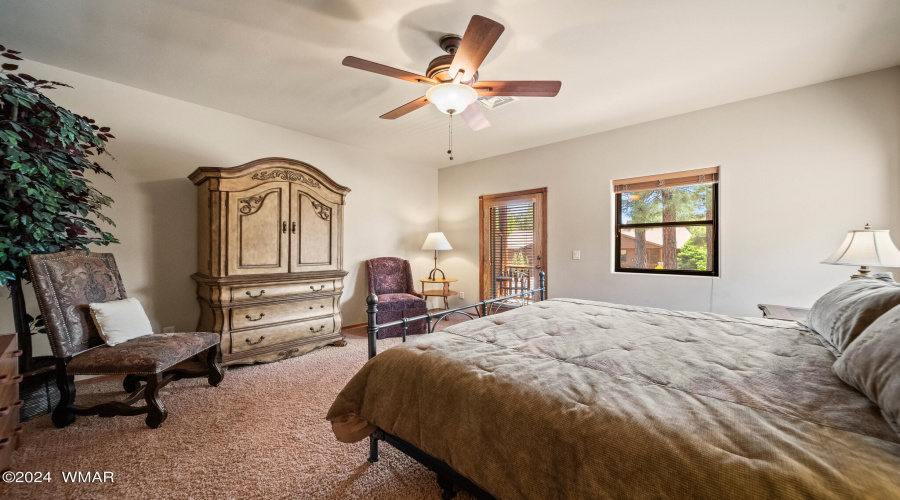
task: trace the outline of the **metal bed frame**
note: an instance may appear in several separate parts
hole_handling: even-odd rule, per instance
[[[476,315],[480,318],[495,314],[503,308],[520,307],[527,305],[529,300],[533,302],[536,293],[540,302],[546,300],[546,273],[539,271],[539,287],[516,294],[483,301],[470,305],[403,319],[379,325],[376,320],[378,300],[377,294],[369,294],[366,300],[368,351],[369,360],[377,355],[377,333],[381,328],[402,325],[402,342],[406,342],[407,333],[410,322],[424,319],[427,323],[427,333],[433,333],[436,326],[444,319],[453,314],[461,314],[475,320],[473,315],[462,311],[474,308]],[[389,434],[377,427],[370,437],[370,451],[368,461],[373,463],[379,460],[378,441],[384,441],[409,456],[437,474],[437,481],[442,491],[442,499],[447,500],[454,498],[459,491],[465,491],[479,500],[497,500],[493,496],[472,481],[456,471],[447,463],[432,456],[399,437]]]

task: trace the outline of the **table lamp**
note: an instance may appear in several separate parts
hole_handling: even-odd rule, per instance
[[[890,237],[889,230],[874,230],[867,224],[863,230],[851,230],[839,248],[830,256],[821,263],[827,264],[861,266],[858,274],[852,275],[853,278],[871,276],[872,272],[868,266],[893,267],[900,267],[900,250],[895,246]]]
[[[435,280],[437,272],[441,273],[443,279],[445,279],[444,272],[437,268],[437,250],[450,250],[452,248],[448,241],[442,232],[436,232],[432,233],[429,233],[422,247],[422,250],[434,250],[434,268],[429,275],[428,279]]]

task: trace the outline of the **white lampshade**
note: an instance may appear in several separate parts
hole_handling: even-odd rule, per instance
[[[442,113],[449,114],[456,114],[461,112],[477,100],[478,96],[477,91],[466,85],[455,83],[444,83],[431,87],[426,93],[427,100],[433,103]]]
[[[867,226],[862,230],[851,230],[839,248],[830,256],[822,262],[826,264],[862,266],[900,267],[900,251],[893,243],[889,234],[889,230],[874,230]]]
[[[436,232],[432,233],[429,233],[423,245],[422,250],[448,250],[452,249],[450,244],[442,232]]]

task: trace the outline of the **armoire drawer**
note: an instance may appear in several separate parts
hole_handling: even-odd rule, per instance
[[[19,413],[24,403],[21,399],[16,401],[0,405],[0,438],[10,437],[14,434],[16,429],[19,425]]]
[[[0,407],[11,405],[19,399],[19,384],[23,378],[22,375],[10,376],[12,375],[0,375]]]
[[[327,280],[318,282],[294,283],[268,284],[249,286],[244,285],[238,286],[231,286],[229,295],[232,302],[258,301],[280,297],[322,292],[330,292],[335,290],[335,284],[334,280]]]
[[[4,338],[8,337],[12,341],[3,348],[0,348],[1,352],[0,353],[0,375],[15,376],[18,371],[18,359],[22,352],[16,348],[15,335],[11,334],[9,335],[3,335]]]
[[[271,328],[244,331],[231,333],[231,354],[252,349],[262,348],[276,344],[280,344],[294,340],[310,337],[330,334],[334,332],[336,325],[334,315],[329,317],[303,321]]]
[[[271,324],[301,320],[317,316],[328,315],[334,313],[334,296],[316,299],[291,301],[269,304],[251,305],[231,308],[231,329],[235,330],[247,328],[254,328]]]

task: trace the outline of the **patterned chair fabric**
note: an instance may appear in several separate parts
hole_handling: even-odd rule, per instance
[[[89,310],[89,303],[114,301],[127,298],[120,274],[112,254],[94,253],[83,251],[67,251],[59,253],[29,256],[30,270],[43,317],[48,330],[52,350],[55,357],[61,358],[75,355],[104,343],[97,330]]]
[[[410,263],[404,259],[389,257],[366,260],[366,266],[368,277],[369,293],[378,295],[379,301],[376,319],[379,324],[390,322],[427,313],[427,304],[422,294],[415,291]],[[399,325],[391,327],[380,329],[377,336],[379,339],[389,337],[398,337],[402,335],[402,327]],[[408,335],[425,334],[426,326],[424,319],[409,323]]]
[[[100,346],[82,353],[71,360],[67,366],[67,373],[71,375],[141,374],[153,374],[165,371],[178,363],[202,352],[217,344],[220,340],[217,334],[209,332],[192,332],[188,333],[177,333],[157,334],[142,336],[114,346]]]
[[[367,260],[366,264],[368,276],[369,293],[378,295],[400,293],[410,294],[420,298],[425,298],[415,290],[410,264],[407,260],[391,257],[383,257]]]

